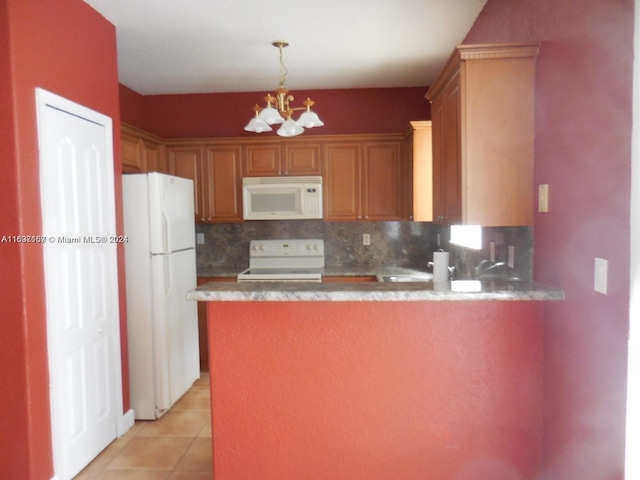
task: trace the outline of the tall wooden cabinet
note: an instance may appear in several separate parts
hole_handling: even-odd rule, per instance
[[[534,212],[534,111],[535,63],[539,50],[539,43],[512,43],[508,44],[460,45],[454,51],[426,96],[432,104],[433,142],[433,210],[435,222],[450,224],[457,223],[490,226],[515,226],[532,224]]]
[[[423,222],[431,222],[433,218],[433,179],[432,128],[432,121],[412,121],[405,137],[403,148],[403,192],[404,212],[403,217],[409,220]]]

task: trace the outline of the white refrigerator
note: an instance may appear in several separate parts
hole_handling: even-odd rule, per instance
[[[126,292],[128,332],[128,344],[131,408],[135,411],[135,419],[156,419],[165,413],[192,385],[199,376],[199,353],[197,303],[186,299],[186,292],[196,287],[195,233],[193,184],[192,180],[157,173],[123,175],[123,194],[125,246]]]

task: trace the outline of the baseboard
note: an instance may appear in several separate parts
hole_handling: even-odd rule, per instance
[[[134,410],[130,409],[120,418],[118,436],[121,436],[127,433],[127,431],[133,427],[135,423],[135,417]]]

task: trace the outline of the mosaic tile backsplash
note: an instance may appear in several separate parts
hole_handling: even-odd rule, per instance
[[[255,221],[240,223],[196,225],[196,232],[204,234],[205,243],[196,247],[198,275],[204,276],[213,271],[228,270],[238,272],[247,267],[249,262],[249,241],[255,239],[322,238],[325,242],[325,264],[329,267],[395,266],[427,270],[434,251],[438,249],[438,238],[443,249],[450,252],[450,264],[456,267],[456,278],[472,278],[476,266],[483,260],[489,258],[489,242],[495,242],[496,261],[507,263],[507,247],[512,244],[515,248],[515,268],[508,271],[509,275],[528,280],[532,279],[533,237],[531,227],[483,228],[483,249],[477,252],[448,244],[449,227],[421,222],[398,221],[394,222],[325,222],[321,220],[282,221]],[[371,235],[371,245],[364,247],[362,239],[364,233]],[[494,269],[496,273],[507,272],[505,266]]]

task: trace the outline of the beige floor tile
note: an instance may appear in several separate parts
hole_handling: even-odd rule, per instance
[[[196,438],[185,454],[176,468],[176,471],[193,472],[212,472],[212,444],[211,439],[203,438]]]
[[[91,480],[96,478],[100,478],[99,475],[102,471],[115,457],[129,442],[133,438],[131,437],[124,436],[115,440],[106,448],[82,471],[74,478],[77,480]]]
[[[209,414],[208,419],[208,421],[198,434],[198,437],[212,438],[212,428],[211,417]]]
[[[158,471],[141,470],[137,471],[105,471],[99,476],[94,479],[96,480],[167,480],[170,478],[171,472],[165,471]]]
[[[169,480],[213,480],[213,474],[209,472],[174,472],[169,478]]]
[[[202,373],[200,378],[195,381],[193,385],[190,389],[190,391],[197,390],[207,390],[207,392],[210,388],[210,378],[208,373]]]
[[[196,411],[209,412],[211,408],[210,403],[210,395],[208,390],[192,390],[185,393],[172,408],[172,411]]]
[[[149,422],[139,433],[136,438],[142,437],[159,436],[195,437],[210,420],[210,414],[207,412],[183,412],[170,410],[159,419],[153,422]]]
[[[106,467],[107,470],[161,470],[170,471],[174,470],[193,442],[193,438],[175,437],[135,437],[124,447]]]
[[[137,436],[138,434],[150,421],[144,420],[136,420],[133,427],[130,428],[124,436],[127,437]]]

